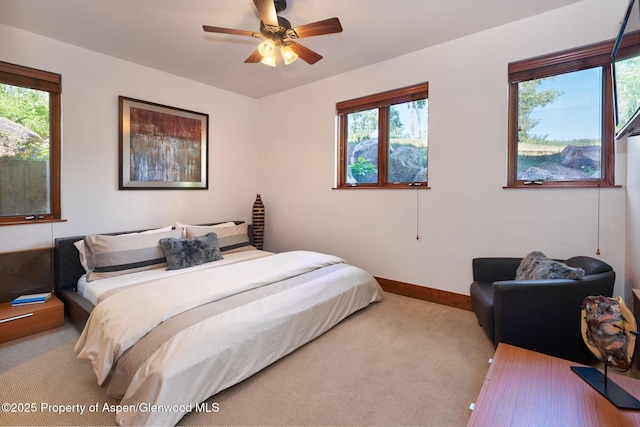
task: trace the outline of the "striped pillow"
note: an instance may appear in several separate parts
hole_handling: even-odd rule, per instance
[[[183,230],[172,230],[172,231],[143,234],[117,235],[113,236],[105,235],[91,235],[84,238],[85,248],[87,259],[87,265],[90,270],[87,274],[87,281],[110,277],[167,266],[166,258],[159,244],[159,240],[163,238],[181,238]]]
[[[83,267],[87,273],[91,270],[88,268],[86,254],[84,240],[80,240],[76,242],[75,241],[74,245],[78,250],[79,254],[80,262]],[[138,232],[122,233],[122,235],[127,234],[127,235],[136,234],[147,234],[152,233],[169,231],[173,230],[173,226],[166,226],[166,227]]]
[[[248,234],[248,226],[245,222],[241,224],[232,226],[221,226],[217,225],[211,226],[184,226],[186,235],[186,238],[198,237],[205,235],[210,232],[216,233],[221,252],[222,254],[250,250],[255,250],[256,248],[250,244]]]
[[[228,222],[219,223],[198,225],[196,226],[207,227],[217,227],[215,228],[222,227],[232,227],[236,226],[236,222],[230,221]],[[190,227],[193,225],[184,224],[177,221],[176,224],[176,228],[183,228]]]

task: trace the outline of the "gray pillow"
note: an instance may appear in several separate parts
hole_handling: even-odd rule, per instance
[[[185,239],[167,238],[160,239],[159,243],[167,259],[167,270],[176,270],[219,260],[223,259],[217,239],[216,233],[210,232],[203,236]]]
[[[521,262],[516,272],[515,280],[535,280],[558,279],[580,279],[585,275],[585,271],[581,268],[573,268],[561,262],[546,257],[542,252],[535,251],[528,254]]]

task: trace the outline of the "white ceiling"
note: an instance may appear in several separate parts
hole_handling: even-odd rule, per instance
[[[300,43],[325,57],[312,66],[300,60],[288,66],[279,63],[275,69],[262,64],[245,64],[244,60],[258,47],[259,39],[233,35],[206,33],[202,30],[202,24],[259,32],[259,18],[252,0],[0,0],[0,23],[21,29],[254,98],[259,98],[428,47],[467,35],[574,3],[578,0],[288,0],[287,9],[281,13],[294,27],[333,17],[339,17],[343,28],[342,33],[300,39]]]

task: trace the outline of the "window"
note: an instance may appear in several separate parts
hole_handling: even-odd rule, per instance
[[[427,188],[428,138],[428,83],[417,85],[339,103],[336,105],[339,131],[339,145],[337,175],[337,188]]]
[[[636,52],[636,55],[622,59],[616,62],[615,69],[618,103],[616,131],[619,131],[636,113],[640,107],[640,76],[637,74],[640,69],[640,52]]]
[[[60,163],[61,79],[60,75],[6,63],[0,61],[0,225],[61,220],[60,196]]]
[[[614,185],[614,132],[610,54],[612,47],[612,41],[582,48],[509,64],[510,92],[509,97],[509,138],[508,187],[590,187]]]

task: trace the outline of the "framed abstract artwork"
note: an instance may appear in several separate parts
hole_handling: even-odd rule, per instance
[[[208,189],[208,115],[191,111],[119,96],[119,190],[162,189]]]

